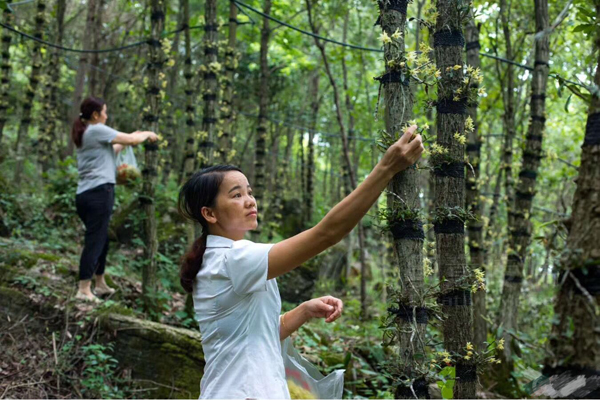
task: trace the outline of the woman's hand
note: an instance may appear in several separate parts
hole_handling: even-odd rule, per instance
[[[158,136],[156,133],[149,131],[145,131],[144,134],[146,134],[146,139],[151,142],[155,142],[158,140]]]
[[[313,318],[326,318],[325,322],[330,323],[339,318],[343,310],[343,303],[341,300],[331,296],[322,297],[310,300],[303,303],[304,311],[308,319]]]
[[[412,125],[407,129],[400,139],[389,147],[380,162],[382,166],[391,171],[394,175],[404,170],[415,163],[420,157],[424,149],[421,136],[419,134],[415,135],[417,129],[417,125]]]

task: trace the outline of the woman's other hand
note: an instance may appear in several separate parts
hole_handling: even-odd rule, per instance
[[[424,149],[421,136],[415,133],[417,129],[417,125],[413,125],[406,129],[406,130],[400,139],[388,148],[381,161],[381,165],[385,167],[395,174],[404,170],[414,164],[419,160]]]
[[[147,134],[147,140],[151,142],[155,142],[159,139],[157,134],[153,132],[149,131],[146,131],[145,134]]]
[[[323,297],[312,299],[303,303],[304,310],[308,319],[313,318],[326,318],[324,322],[330,323],[339,318],[343,310],[343,301],[332,296],[323,296]]]

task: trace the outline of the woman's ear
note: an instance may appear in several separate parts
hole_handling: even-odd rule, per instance
[[[208,223],[213,224],[217,222],[217,219],[212,209],[208,207],[202,207],[201,212],[201,213],[204,218]]]

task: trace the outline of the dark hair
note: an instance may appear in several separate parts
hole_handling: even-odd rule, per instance
[[[219,188],[224,179],[225,173],[231,171],[243,172],[238,168],[231,165],[216,165],[201,170],[193,175],[181,188],[179,192],[178,203],[178,212],[186,219],[199,223],[202,228],[202,235],[196,239],[192,246],[184,256],[183,256],[180,269],[180,281],[182,286],[186,292],[191,293],[193,289],[193,284],[196,276],[201,269],[203,257],[206,249],[206,241],[208,234],[208,224],[202,215],[201,211],[203,207],[214,207]]]
[[[104,105],[106,104],[105,101],[100,98],[88,97],[81,103],[80,108],[80,113],[78,117],[74,120],[71,133],[71,137],[74,143],[78,148],[82,146],[82,141],[83,135],[87,126],[84,120],[90,120],[94,112],[101,113]]]

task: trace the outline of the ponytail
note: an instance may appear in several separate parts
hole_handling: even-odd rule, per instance
[[[82,144],[83,135],[88,125],[83,121],[88,121],[91,119],[94,112],[101,113],[105,104],[103,99],[92,97],[88,97],[80,104],[80,113],[73,123],[71,133],[71,137],[77,148],[81,148]]]
[[[183,256],[180,271],[180,282],[183,288],[187,293],[191,293],[193,290],[193,286],[196,276],[201,269],[203,257],[206,249],[207,241],[207,234],[204,232],[198,239],[197,238],[187,253]]]

